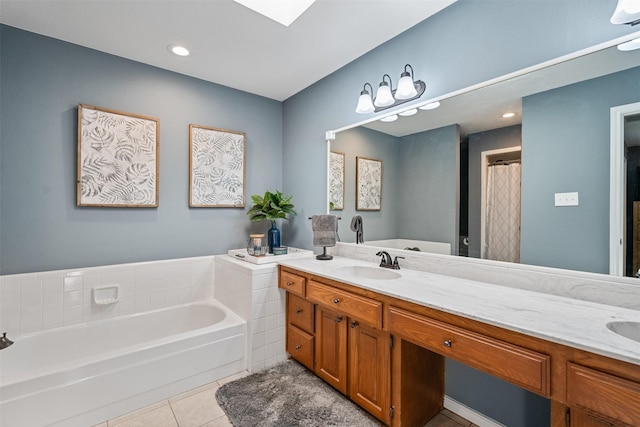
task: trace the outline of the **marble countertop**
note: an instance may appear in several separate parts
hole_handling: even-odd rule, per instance
[[[408,269],[397,270],[401,278],[388,280],[366,279],[349,273],[349,269],[339,267],[362,266],[380,268],[376,264],[349,258],[337,257],[330,261],[321,261],[310,257],[283,261],[278,264],[305,272],[332,279],[393,297],[553,342],[573,347],[616,359],[640,365],[640,343],[618,335],[607,329],[606,324],[613,321],[631,321],[640,322],[640,311],[526,290],[518,289],[476,281]]]

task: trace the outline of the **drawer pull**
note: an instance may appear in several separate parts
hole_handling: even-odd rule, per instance
[[[339,298],[336,298],[332,301],[336,304],[339,304],[340,303],[340,299]]]
[[[300,314],[304,311],[301,309],[297,309],[296,312],[296,314]]]
[[[452,341],[450,340],[445,340],[443,343],[444,346],[447,347],[452,347]]]
[[[293,286],[293,282],[288,281],[286,284],[286,286]]]
[[[359,324],[356,321],[352,321],[350,324],[351,329],[352,328],[354,328]]]
[[[343,317],[341,316],[339,317],[337,317],[336,320],[337,323],[341,323],[341,322],[343,319]]]
[[[298,350],[301,348],[301,344],[300,346],[299,344],[295,346],[295,349]]]

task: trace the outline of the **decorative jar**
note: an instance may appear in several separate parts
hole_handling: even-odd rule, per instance
[[[247,251],[249,255],[259,257],[266,256],[269,250],[268,242],[264,234],[250,234],[248,243],[247,247]]]

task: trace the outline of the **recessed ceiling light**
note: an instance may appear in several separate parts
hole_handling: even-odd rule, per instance
[[[380,121],[385,122],[392,122],[397,120],[398,118],[398,116],[396,115],[389,115],[391,116],[387,116],[380,119]]]
[[[430,110],[438,108],[440,106],[440,102],[436,101],[419,107],[418,108],[422,110]]]
[[[236,2],[287,27],[292,23],[313,4],[316,0],[283,0],[275,1],[253,0],[233,0]]]
[[[630,41],[623,43],[622,43],[617,46],[618,50],[623,51],[631,51],[633,50],[640,49],[640,38],[637,38]]]
[[[169,47],[168,45],[168,50],[172,53],[176,55],[184,57],[190,55],[190,51],[186,48],[182,46],[176,45],[170,45]]]
[[[507,112],[509,113],[505,113],[501,116],[504,118],[511,118],[515,116],[516,114],[512,112]]]
[[[411,109],[398,113],[400,116],[411,116],[416,114],[418,110],[415,107],[414,109]]]

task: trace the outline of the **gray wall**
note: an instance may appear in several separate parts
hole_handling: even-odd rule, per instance
[[[459,214],[458,204],[459,196],[459,153],[460,141],[459,128],[456,124],[403,137],[398,145],[399,155],[399,175],[397,191],[400,200],[398,216],[394,220],[398,225],[398,238],[424,240],[450,243],[453,253],[457,253]]]
[[[282,151],[282,104],[278,102],[9,27],[3,25],[0,30],[1,47],[0,156],[0,273],[6,274],[223,253],[232,248],[244,247],[249,230],[256,228],[268,228],[268,224],[251,224],[243,209],[189,209],[188,204],[188,125],[192,123],[247,132],[246,183],[247,206],[250,195],[281,187]],[[77,131],[77,106],[82,103],[160,118],[159,208],[77,208],[75,198]]]
[[[548,266],[603,273],[608,273],[609,263],[609,113],[611,107],[637,102],[640,91],[640,67],[523,98],[522,140],[523,144],[521,258],[522,263]],[[554,192],[579,192],[579,207],[554,207]]]
[[[398,196],[397,190],[398,138],[366,128],[360,127],[337,133],[336,140],[331,142],[331,150],[345,153],[345,182],[344,209],[331,212],[342,218],[339,224],[339,234],[342,242],[355,242],[355,234],[350,228],[351,219],[355,215],[363,216],[364,241],[395,238],[397,234]],[[380,211],[356,211],[356,156],[365,157],[382,161],[382,202]]]
[[[481,254],[481,191],[482,193],[481,172],[482,168],[481,161],[481,152],[486,151],[522,145],[521,144],[521,125],[517,125],[496,129],[469,135],[469,220],[468,224],[469,230],[469,251],[468,256],[473,257],[480,258]]]

